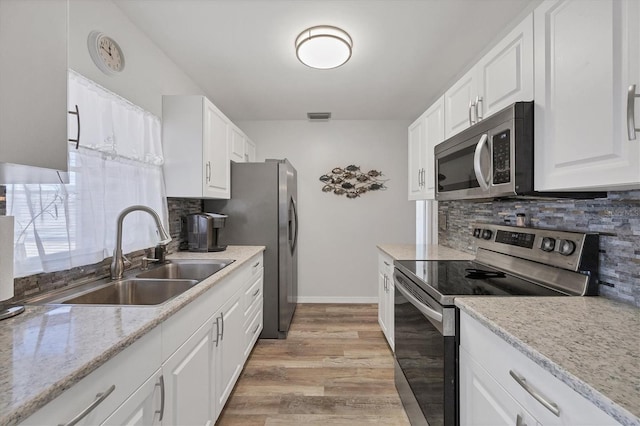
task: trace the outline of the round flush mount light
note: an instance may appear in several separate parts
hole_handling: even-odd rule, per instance
[[[305,30],[297,37],[295,42],[296,54],[299,60],[304,64],[312,68],[321,69],[330,69],[338,67],[347,62],[351,58],[353,42],[348,33],[339,28],[331,26],[315,26]]]

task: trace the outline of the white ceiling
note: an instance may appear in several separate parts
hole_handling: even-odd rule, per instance
[[[267,120],[306,119],[306,112],[332,112],[334,119],[416,119],[472,61],[524,11],[532,9],[532,0],[114,0],[121,10],[206,92],[208,97],[233,120]],[[294,39],[305,28],[322,24],[335,25],[347,31],[354,40],[352,59],[346,64],[334,70],[316,70],[306,67],[297,60],[294,50]]]

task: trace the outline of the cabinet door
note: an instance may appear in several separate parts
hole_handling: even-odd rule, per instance
[[[256,160],[256,147],[255,143],[247,138],[245,138],[245,161],[248,162],[255,162]]]
[[[243,134],[234,126],[230,126],[230,131],[231,135],[230,142],[231,146],[230,149],[230,159],[236,162],[245,162],[245,138]]]
[[[424,153],[425,127],[426,124],[423,115],[409,127],[408,144],[408,156],[409,200],[417,200],[423,198],[424,185],[423,183],[425,152]]]
[[[534,11],[535,57],[535,134],[536,138],[535,165],[535,190],[599,189],[622,189],[638,187],[640,180],[640,140],[629,140],[627,133],[627,91],[629,84],[640,84],[638,69],[638,50],[640,33],[638,29],[639,7],[637,0],[573,0],[545,2]]]
[[[211,385],[212,329],[211,323],[207,322],[201,327],[164,363],[162,368],[165,384],[165,414],[162,424],[177,425],[209,425],[213,424]]]
[[[477,66],[479,96],[481,101],[478,105],[478,118],[484,118],[499,111],[517,101],[532,101],[534,96],[533,57],[533,15],[532,13],[504,38],[487,54],[480,60]]]
[[[0,162],[67,171],[67,50],[68,2],[64,0],[39,1],[35,0],[2,0],[0,6]],[[54,178],[58,179],[56,173],[51,173]],[[27,183],[27,181],[19,181],[15,183]]]
[[[444,103],[444,95],[425,112],[424,117],[425,124],[424,147],[425,151],[424,158],[424,176],[423,178],[425,186],[424,193],[424,199],[435,200],[435,186],[436,182],[435,175],[435,164],[434,147],[445,139],[445,133],[444,128],[445,124]]]
[[[163,409],[166,403],[166,399],[163,401],[165,395],[164,388],[164,382],[161,370],[159,368],[156,373],[150,378],[123,403],[103,424],[117,426],[121,425],[134,426],[159,425],[164,415]]]
[[[215,376],[216,402],[218,406],[218,410],[221,411],[232,390],[239,376],[242,369],[244,360],[243,356],[244,350],[244,328],[243,330],[244,316],[241,301],[242,292],[237,292],[223,307],[218,315],[222,318],[218,323],[218,345],[217,347]]]
[[[382,331],[386,338],[387,332],[387,320],[388,310],[387,305],[386,278],[384,270],[379,270],[378,275],[378,292],[379,296],[378,303],[378,321]]]
[[[460,391],[460,424],[470,426],[511,426],[515,425],[522,426],[535,426],[538,422],[521,406],[491,377],[487,371],[476,362],[464,349],[460,349],[459,369]]]
[[[476,68],[474,67],[468,72],[450,88],[446,91],[444,96],[445,106],[445,137],[448,138],[469,127],[476,118],[470,105],[478,95],[477,87]]]
[[[203,195],[207,197],[226,198],[230,198],[230,174],[228,132],[229,123],[226,118],[212,103],[205,99],[204,102],[204,122],[205,126],[204,130],[203,153],[204,164],[203,165],[205,171]]]

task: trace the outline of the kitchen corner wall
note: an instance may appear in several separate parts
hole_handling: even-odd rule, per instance
[[[640,190],[620,192],[609,192],[607,199],[585,200],[516,200],[485,202],[455,201],[439,202],[439,216],[442,224],[446,219],[446,229],[439,228],[439,244],[473,253],[475,249],[471,231],[475,222],[501,224],[514,224],[516,213],[525,213],[532,227],[594,232],[600,233],[600,284],[599,291],[601,296],[625,302],[640,307]]]
[[[377,243],[413,243],[415,239],[415,204],[407,200],[407,121],[347,121],[313,122],[298,120],[294,121],[249,121],[236,123],[258,146],[258,162],[268,158],[287,158],[298,171],[298,203],[300,227],[298,261],[299,302],[338,302],[377,302]],[[363,171],[374,169],[382,171],[387,182],[388,190],[367,193],[355,199],[322,192],[323,183],[318,178],[336,167],[344,167],[351,164],[360,166]]]

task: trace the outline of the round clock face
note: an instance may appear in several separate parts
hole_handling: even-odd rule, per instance
[[[124,55],[121,48],[114,40],[107,36],[94,30],[89,36],[88,43],[89,52],[95,64],[105,73],[111,75],[121,72],[125,68]]]

